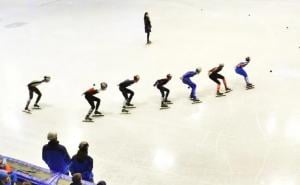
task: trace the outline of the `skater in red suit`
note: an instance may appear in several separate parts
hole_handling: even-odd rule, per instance
[[[46,82],[46,83],[50,81],[50,77],[48,76],[44,76],[44,79],[40,81],[34,81],[30,82],[27,86],[28,86],[29,94],[29,98],[26,104],[24,111],[28,113],[32,112],[31,111],[29,108],[29,105],[33,97],[33,93],[36,93],[38,96],[34,105],[34,108],[40,108],[40,106],[38,104],[39,100],[40,101],[42,94],[37,87],[39,85],[44,82]]]
[[[214,81],[214,82],[218,84],[217,85],[216,96],[220,96],[224,95],[224,94],[220,92],[220,90],[221,82],[217,79],[221,79],[222,80],[225,87],[226,92],[230,92],[231,90],[227,85],[225,77],[222,75],[218,73],[223,69],[224,65],[225,64],[219,64],[219,66],[215,67],[210,70],[209,70],[208,74],[210,79]]]
[[[85,99],[87,100],[91,107],[88,113],[85,117],[85,120],[88,121],[92,121],[92,118],[91,120],[90,116],[95,109],[94,115],[99,116],[103,115],[102,113],[98,111],[98,109],[100,105],[100,100],[99,98],[94,96],[96,94],[100,92],[100,90],[106,90],[107,86],[107,83],[103,82],[100,85],[100,89],[96,89],[93,87],[84,92],[83,95],[85,95]],[[96,105],[93,103],[96,102]]]

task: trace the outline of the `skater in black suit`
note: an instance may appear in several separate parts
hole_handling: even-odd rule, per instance
[[[147,44],[151,44],[151,41],[149,39],[152,26],[151,23],[150,18],[148,12],[145,12],[144,15],[144,21],[145,31],[147,35]]]
[[[44,79],[40,81],[34,81],[30,82],[27,86],[28,86],[29,94],[29,98],[26,104],[24,111],[30,113],[30,109],[28,108],[31,101],[33,97],[33,93],[36,93],[38,96],[34,105],[34,108],[40,108],[40,106],[38,104],[39,100],[40,101],[42,94],[37,87],[39,85],[44,82],[48,82],[50,81],[50,77],[48,76],[44,76]]]
[[[232,91],[230,90],[232,89],[228,88],[225,77],[222,75],[218,73],[223,69],[224,65],[225,64],[219,64],[219,66],[215,67],[210,70],[209,70],[208,74],[210,79],[214,81],[214,82],[218,84],[217,85],[216,96],[221,96],[224,94],[220,92],[220,90],[221,82],[217,79],[222,79],[223,83],[225,87],[225,91],[228,92]]]
[[[97,116],[98,115],[103,115],[102,113],[98,111],[98,109],[100,105],[100,100],[99,98],[94,96],[96,94],[101,90],[106,90],[107,86],[107,83],[103,82],[100,85],[100,89],[96,89],[93,87],[83,93],[85,95],[85,99],[87,100],[91,107],[88,113],[85,118],[86,121],[92,121],[92,119],[90,117],[91,113],[95,110],[94,114]],[[96,107],[94,103],[94,102],[96,102]]]
[[[166,84],[170,81],[172,77],[171,74],[169,74],[165,77],[167,78],[160,79],[155,82],[154,86],[156,86],[160,91],[162,99],[161,103],[161,107],[168,107],[167,103],[168,104],[172,103],[170,102],[172,101],[168,100],[168,97],[170,90],[163,86]]]
[[[126,112],[126,106],[131,106],[131,107],[135,105],[131,104],[131,101],[134,95],[134,92],[131,90],[127,88],[129,86],[133,84],[138,82],[140,78],[139,75],[135,75],[133,79],[134,80],[130,80],[128,79],[124,81],[119,84],[119,89],[122,93],[123,97],[124,95],[125,100],[123,106],[122,112]]]

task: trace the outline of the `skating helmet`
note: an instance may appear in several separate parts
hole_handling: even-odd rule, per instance
[[[139,81],[140,77],[139,75],[135,75],[134,77],[134,81],[137,81],[135,82]]]
[[[108,86],[106,82],[101,82],[100,84],[101,90],[106,90],[107,86]]]
[[[168,78],[169,80],[173,77],[172,76],[171,74],[167,74],[166,78],[167,76],[167,80]]]
[[[47,82],[49,82],[51,78],[49,77],[51,76],[44,76],[44,80]]]
[[[197,67],[199,68],[196,68],[196,73],[200,73],[202,71],[201,67]]]
[[[244,59],[248,62],[250,62],[250,57],[248,56]]]
[[[220,63],[219,65],[220,67],[224,67],[224,63]]]

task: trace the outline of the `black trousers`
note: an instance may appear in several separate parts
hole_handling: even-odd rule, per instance
[[[220,84],[220,81],[217,79],[222,79],[223,81],[224,78],[225,77],[217,73],[212,73],[214,74],[209,75],[209,78],[215,82],[215,83]]]
[[[162,98],[164,98],[164,100],[167,100],[169,93],[169,89],[168,89],[163,86],[158,86],[156,87],[160,90]]]
[[[85,95],[86,100],[87,100],[90,105],[92,110],[94,110],[96,107],[96,112],[97,111],[100,105],[100,99],[99,98],[92,95]],[[95,106],[94,102],[96,102],[96,106]]]
[[[42,94],[37,87],[33,86],[28,86],[29,92],[29,99],[31,100],[33,97],[33,93],[36,93],[38,96],[36,100],[35,104],[37,104],[41,98]]]
[[[119,89],[122,93],[123,96],[127,102],[128,103],[130,103],[134,95],[134,92],[131,90],[127,88],[119,88]]]

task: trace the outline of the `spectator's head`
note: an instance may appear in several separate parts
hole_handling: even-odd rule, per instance
[[[82,141],[79,145],[79,150],[87,150],[89,146],[88,142],[84,141]]]
[[[57,133],[53,132],[49,132],[47,136],[47,139],[50,141],[57,141]]]
[[[85,159],[88,155],[88,149],[89,145],[86,141],[82,141],[79,145],[79,149],[77,153],[77,159],[80,161],[84,161]]]
[[[10,179],[6,171],[4,170],[0,170],[0,182],[3,184],[9,184],[10,183]]]
[[[81,184],[82,177],[80,173],[77,173],[73,174],[72,178],[72,182],[75,184]]]
[[[100,181],[96,184],[99,185],[106,185],[106,182],[104,181]]]

